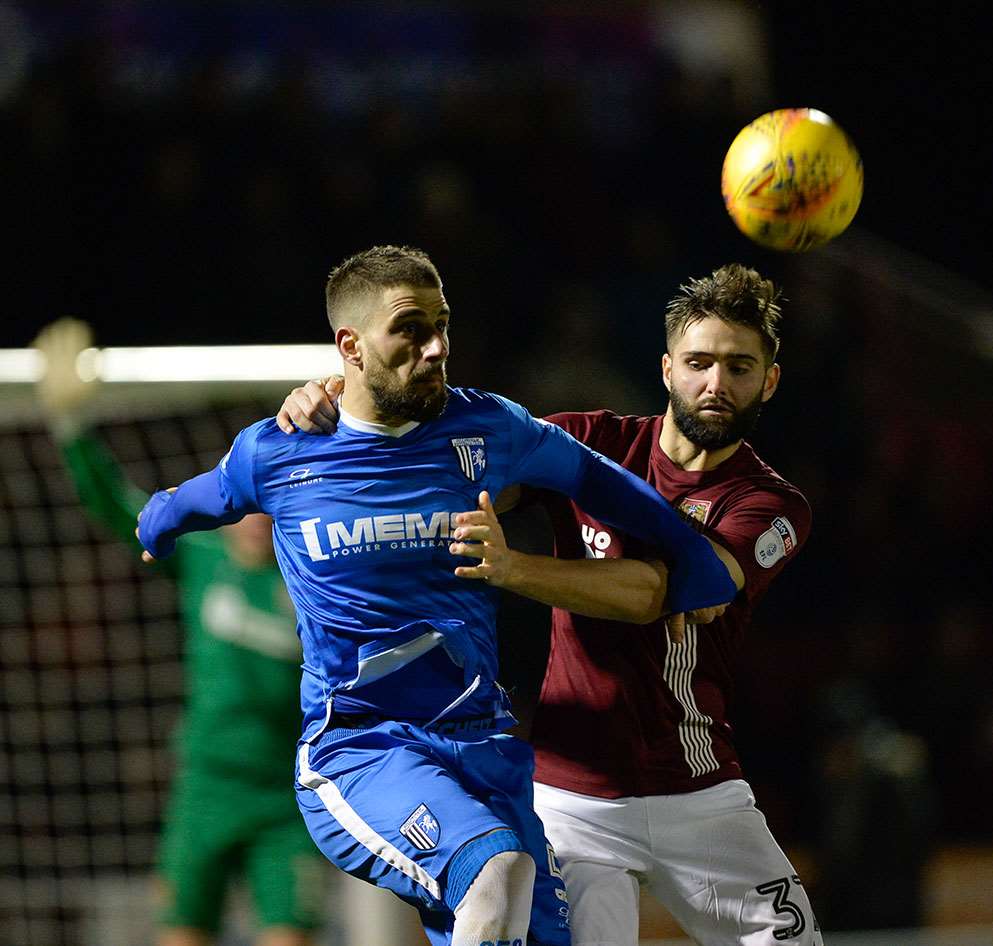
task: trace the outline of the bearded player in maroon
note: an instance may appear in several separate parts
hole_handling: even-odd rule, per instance
[[[547,419],[646,480],[690,520],[698,523],[740,563],[746,581],[739,596],[720,618],[706,627],[689,622],[683,645],[671,645],[656,625],[618,625],[606,629],[605,622],[554,609],[551,653],[531,738],[537,750],[537,779],[543,783],[605,797],[684,793],[743,776],[727,719],[727,697],[733,685],[734,665],[753,606],[808,533],[810,513],[802,496],[760,460],[746,443],[716,469],[691,471],[678,467],[660,447],[666,417],[626,417],[600,412],[552,415]],[[651,550],[589,517],[574,504],[543,496],[553,520],[558,558],[651,558]]]
[[[760,460],[744,440],[779,383],[777,291],[755,271],[731,264],[685,286],[667,308],[663,377],[671,398],[664,417],[621,417],[606,411],[557,414],[547,419],[650,483],[713,541],[740,589],[728,608],[688,616],[683,641],[669,640],[661,623],[643,625],[612,623],[554,610],[550,656],[531,735],[536,755],[535,804],[562,868],[570,898],[573,946],[637,946],[639,884],[644,884],[702,946],[763,946],[822,943],[809,901],[791,864],[773,839],[742,775],[727,716],[737,656],[754,606],[808,537],[811,515],[803,495]],[[554,526],[557,556],[651,558],[654,551],[596,521],[565,499],[542,493]]]
[[[822,946],[823,941],[801,881],[768,829],[741,770],[727,717],[735,665],[754,606],[808,537],[811,515],[803,495],[760,460],[745,440],[778,385],[779,310],[776,287],[753,270],[733,263],[683,287],[667,308],[663,378],[671,398],[664,417],[621,417],[606,411],[555,414],[547,419],[650,483],[708,537],[737,585],[738,596],[727,606],[689,614],[683,631],[670,615],[667,628],[655,606],[627,623],[588,618],[554,608],[550,657],[531,735],[536,757],[535,804],[564,875],[570,902],[572,946],[638,946],[639,886],[644,884],[700,946]],[[642,558],[665,572],[654,551],[590,518],[569,501],[554,494],[537,494],[553,520],[557,558]],[[332,430],[338,416],[329,394],[341,389],[330,378],[293,390],[280,411],[283,430]],[[480,536],[494,561],[510,554],[491,508]],[[503,510],[520,497],[502,494],[496,505]]]

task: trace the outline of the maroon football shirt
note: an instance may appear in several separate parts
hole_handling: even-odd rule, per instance
[[[675,466],[658,445],[664,417],[622,417],[606,411],[555,414],[547,419],[651,484],[688,520],[732,553],[745,573],[746,585],[722,617],[709,625],[688,625],[684,644],[670,645],[662,621],[645,626],[587,618],[554,608],[550,655],[531,736],[536,755],[536,780],[559,788],[607,798],[678,793],[697,790],[742,775],[727,715],[736,658],[753,608],[775,576],[804,543],[810,531],[810,509],[802,494],[762,462],[746,442],[715,470],[691,473]],[[556,554],[561,557],[659,558],[656,552],[586,515],[565,497],[542,493],[554,526]]]

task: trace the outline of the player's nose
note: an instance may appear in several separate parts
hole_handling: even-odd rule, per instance
[[[446,359],[449,351],[449,346],[444,335],[439,332],[435,332],[427,343],[423,349],[423,357],[427,360],[434,361]]]
[[[706,388],[707,392],[715,394],[723,392],[724,387],[725,375],[719,364],[715,362],[708,370],[706,381],[707,381]]]

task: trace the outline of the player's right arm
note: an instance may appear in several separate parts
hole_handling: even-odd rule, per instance
[[[262,511],[258,503],[254,479],[257,438],[260,428],[267,422],[263,421],[239,432],[230,450],[213,470],[199,475],[170,490],[161,490],[153,494],[138,516],[138,528],[134,531],[146,552],[142,557],[145,561],[166,557],[174,551],[177,538],[189,532],[211,530],[240,521],[246,514]]]

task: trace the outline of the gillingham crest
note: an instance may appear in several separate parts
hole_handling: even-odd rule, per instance
[[[400,827],[400,833],[415,847],[423,851],[431,850],[436,847],[440,838],[440,825],[430,809],[424,804],[420,804]]]
[[[483,437],[468,437],[464,438],[452,438],[450,442],[456,454],[461,471],[470,481],[475,482],[482,477],[486,467],[486,456],[485,443]]]

